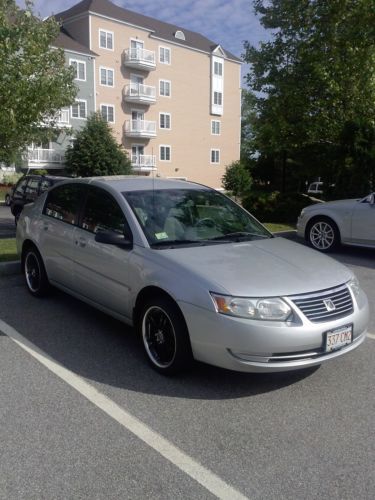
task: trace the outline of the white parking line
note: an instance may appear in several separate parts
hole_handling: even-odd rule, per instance
[[[56,362],[8,324],[0,320],[0,330],[18,345],[66,383],[77,391],[88,400],[103,411],[177,467],[192,478],[217,497],[224,500],[243,500],[247,498],[216,475],[186,454],[166,439],[118,405],[80,377]]]
[[[375,340],[375,334],[373,333],[367,333],[367,337],[373,340]]]

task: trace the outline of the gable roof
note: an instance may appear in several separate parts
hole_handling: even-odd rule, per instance
[[[151,32],[151,36],[175,43],[184,46],[197,49],[207,53],[212,53],[218,46],[218,44],[208,39],[199,33],[188,30],[181,27],[164,22],[158,20],[120,7],[107,0],[83,0],[65,11],[55,14],[55,18],[63,23],[68,20],[75,17],[89,12],[100,15],[143,28]],[[227,58],[238,62],[242,62],[239,58],[222,48],[224,53]],[[176,31],[182,31],[185,36],[185,40],[175,37]]]
[[[97,54],[75,40],[62,28],[58,36],[54,41],[52,45],[55,47],[60,48],[77,53],[86,54],[90,56],[97,56]]]

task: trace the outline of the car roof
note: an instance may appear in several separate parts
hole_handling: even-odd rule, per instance
[[[211,190],[211,188],[201,184],[186,181],[182,180],[140,176],[104,176],[100,177],[78,178],[73,180],[76,182],[100,186],[104,186],[106,185],[115,191],[120,192],[143,190],[174,189],[184,189]]]

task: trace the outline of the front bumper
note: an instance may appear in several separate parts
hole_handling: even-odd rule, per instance
[[[357,348],[365,340],[369,318],[369,308],[366,296],[362,294],[361,300],[354,303],[354,312],[340,319],[318,323],[313,323],[302,315],[300,323],[292,323],[250,320],[227,316],[186,303],[179,303],[188,327],[194,358],[200,361],[231,370],[247,372],[277,372],[301,369],[316,366],[339,357]],[[325,332],[348,324],[353,324],[353,341],[335,352],[324,352]]]

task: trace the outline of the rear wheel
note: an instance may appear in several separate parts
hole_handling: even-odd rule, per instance
[[[43,261],[37,249],[33,246],[27,249],[24,256],[23,263],[23,268],[25,277],[26,285],[29,291],[33,296],[40,297],[44,296],[48,291],[50,286],[48,280]]]
[[[307,233],[307,238],[310,245],[314,248],[322,252],[329,252],[334,250],[339,245],[340,241],[340,236],[339,231],[335,223],[330,219],[325,217],[321,217],[312,221],[309,225]]]
[[[177,306],[172,300],[165,297],[160,297],[153,299],[149,299],[143,306],[140,314],[139,323],[143,344],[147,358],[153,368],[160,373],[168,374],[173,374],[188,368],[192,361],[192,354],[188,332],[183,316]]]

